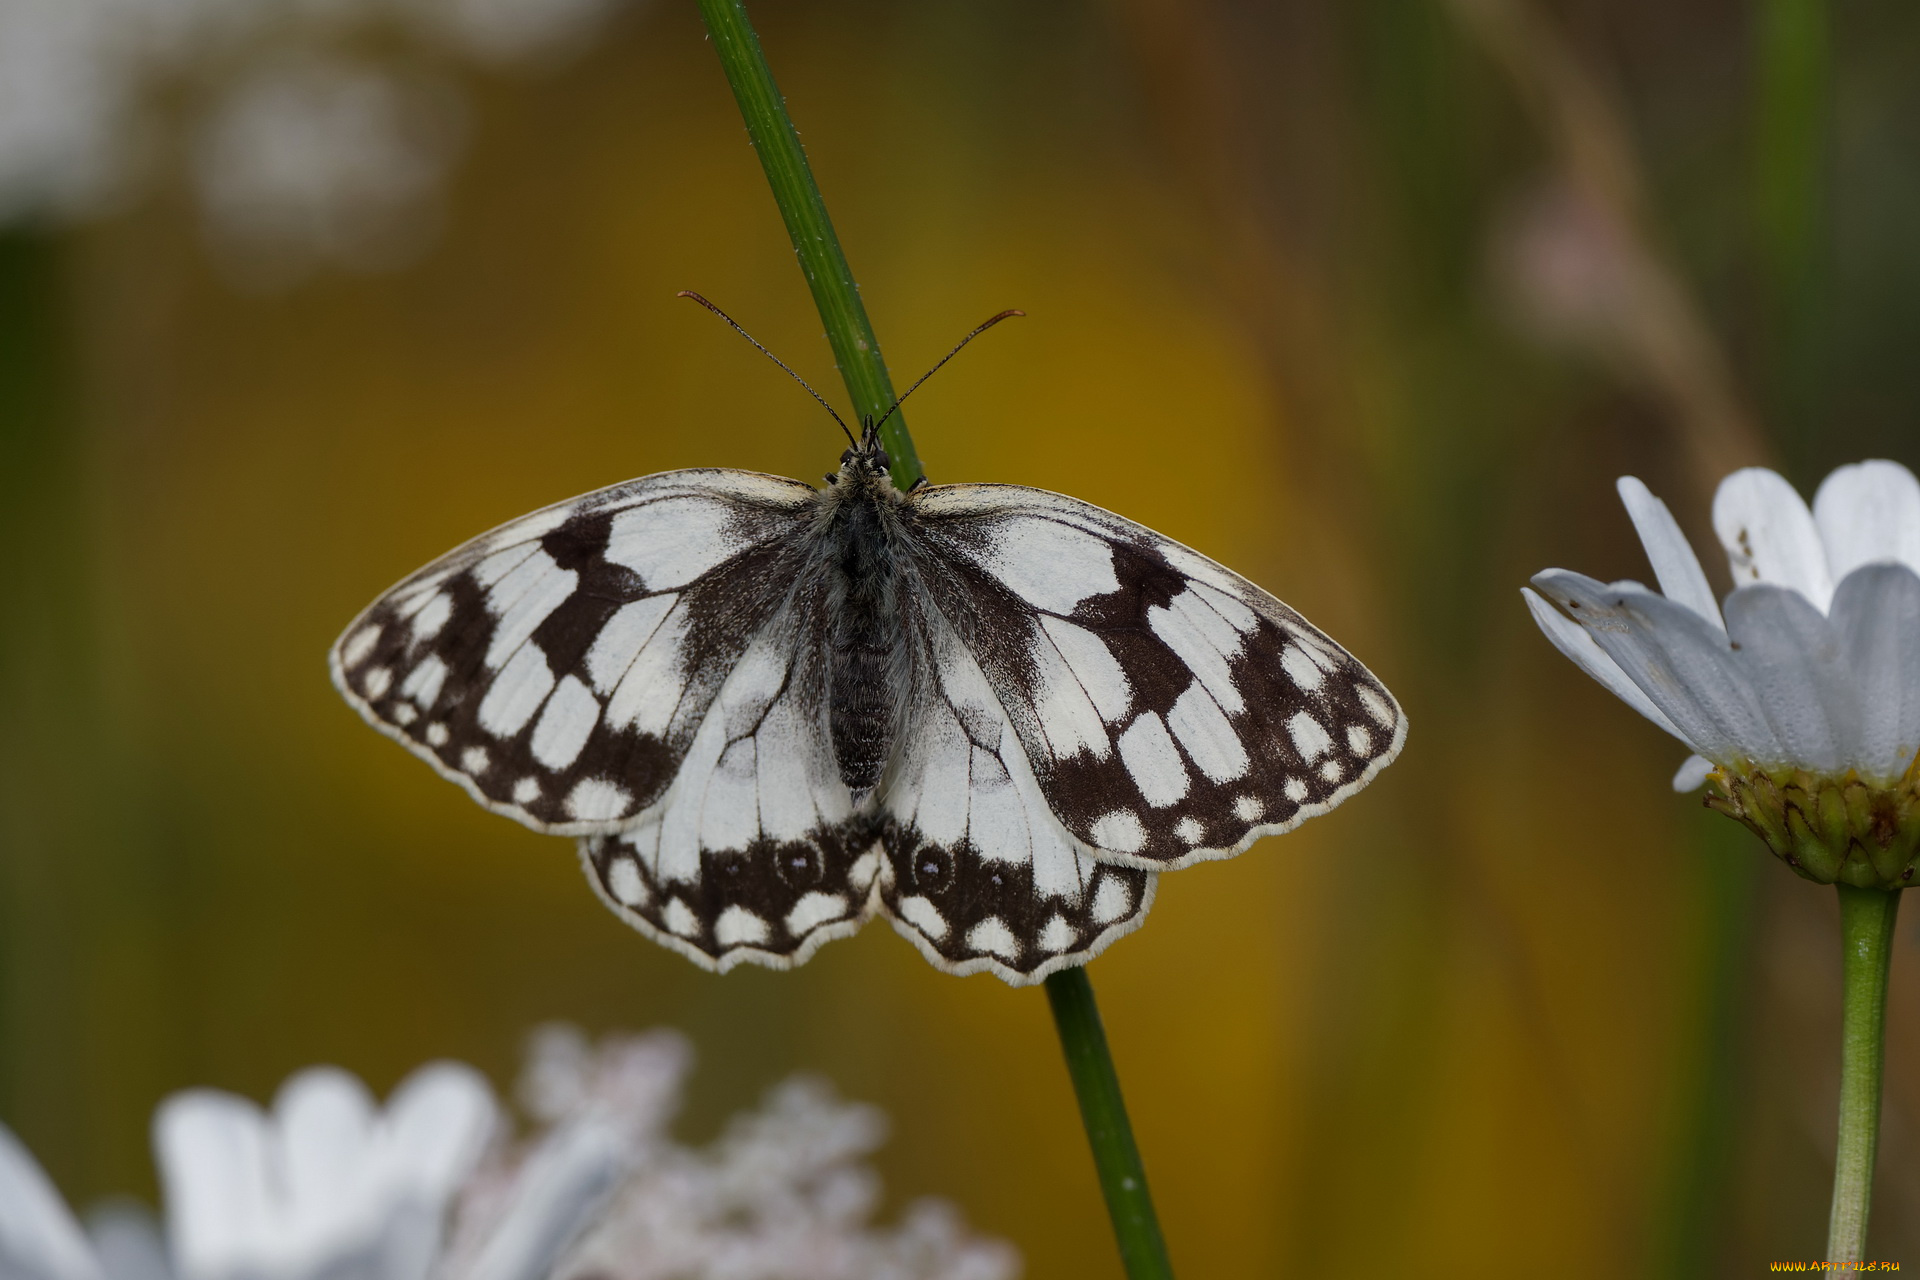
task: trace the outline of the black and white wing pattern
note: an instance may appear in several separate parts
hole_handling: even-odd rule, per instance
[[[873,822],[854,812],[853,797],[837,771],[826,721],[826,596],[809,581],[749,645],[712,701],[666,792],[617,833],[586,837],[579,843],[587,876],[606,905],[649,937],[721,973],[745,960],[784,968],[804,962],[823,942],[855,932],[873,913],[880,865]]]
[[[908,607],[916,676],[906,721],[910,728],[879,800],[885,864],[880,889],[888,919],[936,966],[953,973],[992,972],[1015,986],[1037,982],[1059,968],[1082,963],[1142,923],[1155,895],[1154,872],[1101,860],[1105,855],[1063,825],[1037,779],[1030,750],[1020,737],[1004,696],[993,687],[952,620],[923,592],[908,592]]]
[[[1038,793],[1061,825],[1103,865],[1166,871],[1239,853],[1262,836],[1283,832],[1343,801],[1393,759],[1404,741],[1405,718],[1383,684],[1352,656],[1272,595],[1191,549],[1085,502],[1026,487],[982,484],[923,489],[913,507],[922,549],[922,590],[959,636],[937,660],[943,684],[970,685],[974,675],[958,670],[963,649],[1003,708]],[[888,800],[912,840],[926,836],[925,796],[900,793]],[[909,784],[926,792],[938,785],[930,778]]]
[[[828,722],[833,594],[816,562],[800,574],[789,603],[753,641],[719,691],[663,796],[619,831],[581,840],[582,862],[603,901],[647,936],[721,973],[745,961],[786,968],[803,962],[826,941],[852,933],[879,912],[941,969],[958,975],[989,971],[1018,986],[1038,981],[1057,968],[1083,962],[1141,923],[1152,901],[1154,875],[1136,868],[1101,865],[1050,813],[995,695],[966,657],[944,617],[907,600],[903,620],[913,687],[941,693],[912,699],[900,718],[904,731],[882,786],[858,807],[837,769]],[[896,822],[890,796],[917,796],[918,828]]]
[[[600,897],[629,925],[720,972],[745,960],[786,968],[880,913],[946,972],[990,972],[1019,986],[1090,958],[1145,919],[1159,872],[1229,855],[1341,802],[1398,753],[1406,723],[1390,694],[1358,661],[1265,591],[1181,545],[1084,502],[1014,485],[956,485],[896,493],[870,433],[825,489],[740,470],[693,470],[650,476],[545,509],[477,538],[391,588],[348,627],[329,655],[335,684],[362,715],[491,808],[546,833],[579,836],[582,864]]]
[[[816,491],[803,483],[755,473],[713,469],[663,473],[606,489],[522,517],[469,542],[391,588],[350,625],[329,655],[334,684],[363,717],[465,788],[480,803],[545,833],[580,834],[617,830],[657,802],[681,769],[715,700],[756,637],[788,606],[788,589],[798,573]]]

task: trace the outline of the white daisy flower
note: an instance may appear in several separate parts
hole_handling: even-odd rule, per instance
[[[863,1161],[884,1139],[885,1119],[875,1108],[839,1101],[824,1084],[796,1078],[774,1089],[763,1108],[740,1116],[705,1150],[680,1145],[668,1133],[693,1056],[685,1039],[670,1031],[609,1036],[596,1047],[573,1028],[555,1026],[536,1034],[520,1089],[522,1106],[537,1124],[528,1138],[509,1142],[501,1109],[479,1073],[455,1063],[431,1064],[402,1083],[382,1109],[356,1077],[322,1067],[293,1076],[267,1111],[235,1095],[199,1089],[170,1097],[156,1115],[154,1134],[166,1207],[164,1231],[137,1206],[94,1213],[83,1230],[28,1152],[0,1125],[0,1280],[1017,1280],[1021,1261],[1010,1245],[967,1233],[956,1211],[940,1201],[918,1201],[893,1229],[870,1221],[882,1195],[877,1175]]]
[[[461,1064],[436,1063],[414,1072],[381,1108],[358,1078],[336,1068],[311,1068],[290,1078],[268,1111],[237,1095],[211,1090],[189,1090],[166,1099],[155,1116],[154,1139],[165,1197],[165,1233],[147,1216],[130,1208],[95,1215],[84,1231],[32,1157],[4,1127],[0,1127],[0,1278],[24,1280],[418,1280],[443,1276],[444,1235],[450,1208],[479,1166],[500,1123],[500,1108],[480,1074]],[[622,1168],[606,1150],[577,1148],[549,1155],[539,1178],[523,1178],[489,1235],[484,1252],[495,1262],[486,1280],[539,1280],[610,1189]]]
[[[1915,769],[1920,732],[1920,481],[1896,462],[1868,461],[1834,470],[1808,506],[1782,476],[1758,467],[1735,472],[1721,483],[1712,516],[1736,585],[1720,603],[1667,507],[1634,477],[1621,477],[1617,486],[1650,560],[1660,592],[1628,580],[1607,584],[1563,569],[1543,570],[1523,593],[1537,623],[1557,648],[1627,703],[1694,750],[1673,779],[1677,791],[1713,784],[1708,804],[1743,821],[1800,874],[1818,882],[1893,889],[1911,883],[1920,831]]]

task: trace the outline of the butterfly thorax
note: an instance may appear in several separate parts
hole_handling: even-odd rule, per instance
[[[891,753],[899,710],[905,703],[905,643],[899,605],[899,583],[903,498],[888,476],[886,455],[875,450],[848,450],[841,469],[821,496],[823,520],[822,547],[832,632],[827,654],[830,731],[838,771],[859,804],[878,786]]]

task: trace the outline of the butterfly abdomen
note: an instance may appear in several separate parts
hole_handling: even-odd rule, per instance
[[[848,478],[829,498],[831,505],[825,531],[833,629],[829,647],[829,716],[832,742],[839,773],[858,803],[879,784],[890,755],[901,701],[894,676],[905,647],[898,602],[898,551],[897,504],[884,479]]]

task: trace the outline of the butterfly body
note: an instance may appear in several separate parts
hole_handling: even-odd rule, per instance
[[[1177,543],[1075,498],[1004,484],[894,487],[871,433],[821,489],[758,473],[702,469],[644,477],[522,517],[453,551],[383,594],[339,639],[330,658],[336,685],[363,716],[491,807],[541,831],[577,836],[591,883],[622,919],[702,964],[722,971],[743,960],[786,967],[880,913],[940,968],[1027,983],[1093,955],[1145,918],[1158,872],[1233,854],[1344,800],[1398,753],[1406,722],[1384,687],[1345,651],[1259,587]]]
[[[901,545],[908,537],[910,498],[891,483],[886,455],[876,448],[848,450],[840,470],[819,497],[823,571],[833,625],[829,679],[831,741],[842,778],[858,801],[866,799],[880,782],[909,697],[911,670],[899,605]]]

